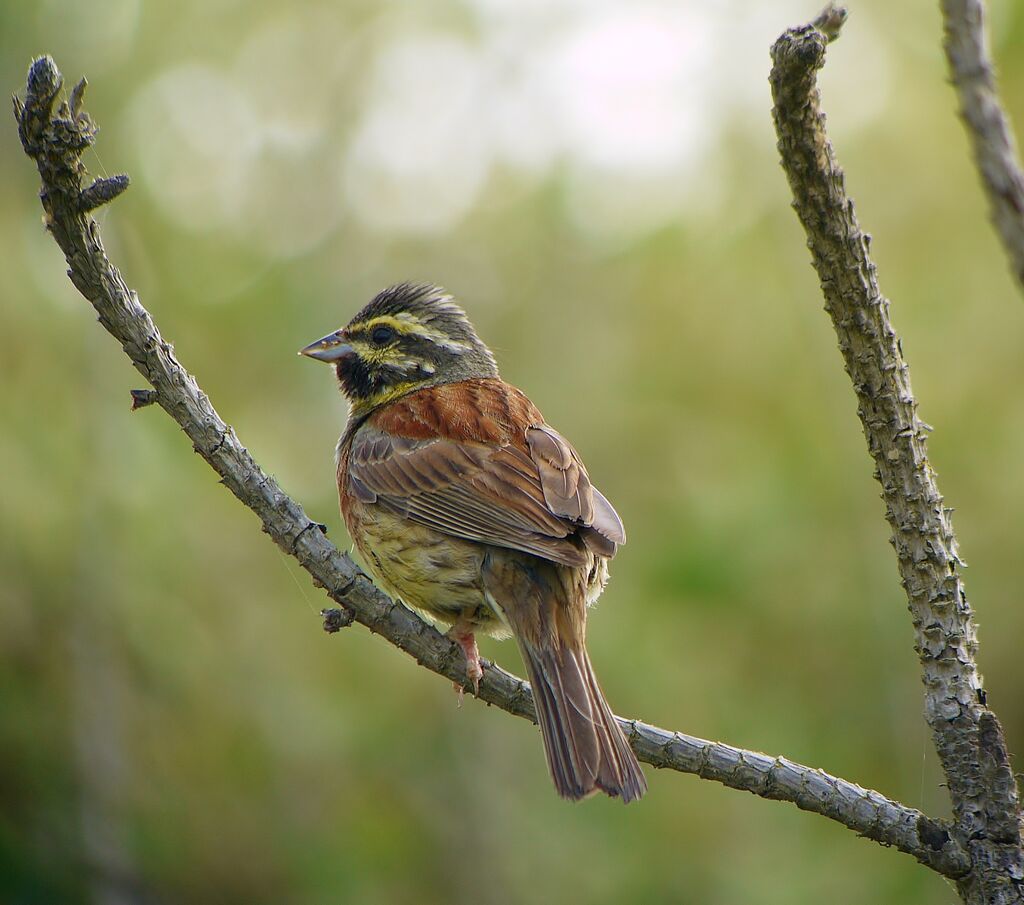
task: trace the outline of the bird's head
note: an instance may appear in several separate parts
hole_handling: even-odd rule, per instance
[[[345,326],[302,349],[300,354],[334,365],[342,390],[351,403],[354,415],[364,414],[401,396],[423,387],[469,379],[498,377],[498,370],[492,353],[479,338],[464,312],[443,289],[430,285],[401,284],[382,291]]]

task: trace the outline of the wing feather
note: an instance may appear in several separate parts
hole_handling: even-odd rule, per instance
[[[527,552],[567,565],[580,566],[586,562],[586,549],[609,558],[625,539],[621,521],[608,501],[593,486],[574,448],[556,431],[549,427],[525,396],[499,381],[478,381],[467,390],[456,384],[413,393],[388,407],[386,417],[366,421],[352,436],[348,462],[350,489],[362,502],[378,504],[405,518],[454,536]],[[422,429],[428,415],[431,431]]]

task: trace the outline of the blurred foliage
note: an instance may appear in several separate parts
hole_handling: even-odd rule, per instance
[[[925,725],[911,630],[851,394],[776,157],[766,77],[770,41],[817,10],[800,4],[422,2],[278,3],[17,0],[0,5],[0,84],[18,91],[32,55],[50,51],[70,79],[91,78],[86,105],[104,130],[89,169],[133,174],[133,190],[99,215],[110,254],[242,440],[342,545],[330,457],[345,414],[327,373],[294,355],[392,281],[421,278],[445,284],[463,302],[504,369],[575,443],[630,531],[591,627],[589,648],[619,713],[817,765],[937,814],[947,805]],[[0,127],[0,294],[4,303],[0,342],[0,902],[510,902],[953,903],[954,891],[923,868],[821,819],[687,777],[650,773],[650,797],[627,809],[602,799],[571,807],[553,795],[535,728],[472,702],[458,711],[449,686],[358,628],[329,638],[318,629],[323,596],[272,546],[158,408],[130,414],[128,392],[141,381],[68,283],[58,250],[41,226],[35,176],[7,116]],[[990,227],[945,73],[936,3],[859,2],[821,77],[830,126],[903,339],[942,488],[953,507],[981,631],[981,666],[1013,750],[1024,751],[1020,536],[1024,509],[1024,307]],[[1024,125],[1024,1],[993,7],[994,50],[1010,115]],[[486,641],[484,654],[518,670],[514,646]]]

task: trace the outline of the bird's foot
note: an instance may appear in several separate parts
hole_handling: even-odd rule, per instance
[[[479,650],[473,632],[457,625],[448,632],[448,636],[461,647],[466,658],[466,678],[472,683],[474,694],[479,694],[479,682],[483,676],[483,671],[480,661]],[[461,706],[464,692],[464,685],[453,681],[453,686],[457,693],[459,706]]]

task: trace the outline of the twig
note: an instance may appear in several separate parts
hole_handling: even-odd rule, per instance
[[[161,336],[153,320],[106,257],[97,225],[79,203],[83,170],[78,158],[96,131],[86,116],[63,105],[55,118],[51,110],[62,80],[52,60],[43,56],[30,69],[26,102],[14,104],[25,151],[37,161],[43,187],[41,194],[47,225],[66,256],[72,281],[98,311],[100,322],[120,343],[135,366],[153,385],[156,402],[176,420],[201,456],[217,471],[225,485],[262,520],[264,532],[300,563],[347,615],[324,612],[327,630],[343,626],[351,617],[412,656],[421,665],[456,682],[465,681],[465,662],[460,648],[408,609],[388,599],[326,537],[318,525],[260,469]],[[639,758],[655,766],[690,773],[771,799],[788,801],[841,823],[867,837],[907,853],[941,874],[955,878],[969,869],[969,859],[943,823],[874,792],[807,766],[660,729],[636,721],[620,720]],[[511,713],[536,721],[530,685],[486,661],[478,697]]]
[[[971,141],[975,163],[990,205],[990,214],[1018,282],[1024,287],[1024,178],[1009,121],[1000,102],[985,33],[984,0],[941,0],[945,32],[944,45],[952,81],[958,96],[960,113]]]
[[[925,711],[953,802],[956,836],[971,853],[976,878],[989,869],[1003,881],[1024,876],[1018,821],[1017,793],[1000,724],[988,708],[975,662],[977,645],[974,621],[961,578],[956,537],[927,458],[926,427],[919,418],[901,345],[889,319],[889,304],[878,288],[875,266],[869,257],[869,238],[861,230],[826,132],[815,77],[825,60],[826,38],[811,25],[787,31],[773,46],[771,82],[779,150],[833,323],[858,402],[858,410],[881,489],[913,621],[925,688]],[[1019,891],[1008,898],[987,898],[989,902],[1018,901]]]
[[[157,402],[157,395],[154,390],[146,389],[132,389],[130,393],[132,400],[131,411],[135,411],[153,404]]]

